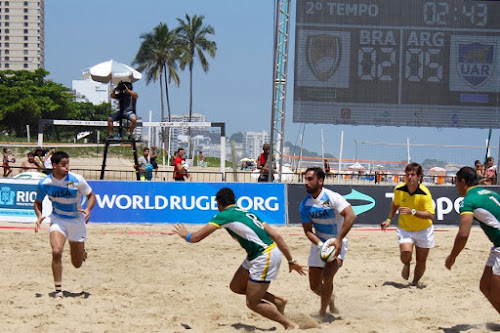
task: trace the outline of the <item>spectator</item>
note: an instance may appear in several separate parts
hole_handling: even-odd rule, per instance
[[[53,166],[51,160],[52,155],[56,152],[56,150],[55,148],[51,148],[48,153],[45,154],[43,161],[44,168],[43,172],[48,175],[52,173],[53,169]]]
[[[6,178],[12,173],[13,169],[13,168],[9,166],[9,163],[15,163],[15,159],[13,157],[11,160],[8,154],[8,150],[7,148],[3,148],[3,177]]]
[[[157,177],[158,167],[157,160],[156,147],[154,146],[151,147],[150,156],[150,162],[152,166],[155,173],[154,174],[155,178]]]
[[[482,182],[482,184],[487,185],[495,185],[497,182],[497,175],[496,166],[494,166],[494,158],[492,157],[488,157],[486,163],[484,174],[484,182]]]
[[[189,175],[186,163],[184,157],[185,152],[183,148],[179,148],[177,152],[177,156],[175,160],[174,165],[175,170],[174,177],[175,181],[185,181],[185,177],[189,178]]]
[[[38,163],[35,159],[34,153],[30,152],[27,155],[27,160],[22,163],[21,168],[21,173],[31,171],[38,171],[42,169],[43,167],[42,165],[38,164]]]
[[[38,165],[43,166],[44,164],[44,157],[45,153],[42,147],[36,147],[34,151],[34,158]]]

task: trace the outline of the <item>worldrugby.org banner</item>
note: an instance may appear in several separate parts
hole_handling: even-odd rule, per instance
[[[251,211],[258,215],[265,222],[276,225],[285,225],[286,221],[285,212],[285,184],[200,183],[186,182],[138,182],[88,181],[96,196],[96,204],[91,215],[91,222],[106,223],[171,223],[206,224],[218,211],[215,196],[218,190],[224,187],[229,187],[234,191],[238,206]]]

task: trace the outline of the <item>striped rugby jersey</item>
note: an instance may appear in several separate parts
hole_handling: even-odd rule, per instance
[[[44,197],[48,196],[53,206],[53,210],[52,214],[57,217],[64,219],[77,219],[82,217],[82,213],[78,211],[81,207],[82,194],[87,196],[92,192],[91,188],[83,177],[73,173],[69,172],[63,179],[59,180],[53,177],[52,174],[47,176],[38,183],[36,200],[43,201]]]
[[[330,238],[336,237],[341,229],[345,218],[340,214],[346,207],[350,206],[346,199],[336,192],[323,188],[317,198],[313,198],[309,193],[300,205],[300,214],[302,223],[312,222],[316,234],[323,242]]]

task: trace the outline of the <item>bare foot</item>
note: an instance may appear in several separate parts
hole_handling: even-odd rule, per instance
[[[63,298],[64,296],[63,291],[59,291],[54,294],[54,298]]]
[[[276,297],[274,301],[275,306],[276,306],[278,311],[282,314],[284,314],[284,311],[287,303],[287,299],[282,297]]]
[[[82,257],[82,261],[85,262],[87,258],[88,254],[86,250],[84,250]]]
[[[285,328],[286,330],[299,329],[300,327],[297,323],[290,321],[286,326],[285,324]]]
[[[408,264],[409,265],[404,265],[402,270],[401,274],[403,278],[403,279],[408,280],[410,273],[410,265]]]
[[[339,314],[339,310],[335,305],[335,299],[333,296],[332,298],[329,305],[329,309],[330,313],[335,314]]]

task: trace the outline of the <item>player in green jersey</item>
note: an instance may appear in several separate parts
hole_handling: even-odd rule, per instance
[[[287,245],[282,237],[275,230],[253,213],[237,207],[233,191],[229,188],[222,188],[217,192],[216,197],[219,213],[210,220],[208,224],[195,232],[188,233],[183,224],[177,224],[174,230],[179,236],[191,243],[199,242],[218,229],[225,228],[233,238],[237,240],[247,253],[247,256],[236,272],[230,284],[230,289],[237,294],[246,295],[246,303],[249,308],[267,318],[280,323],[287,329],[299,328],[299,325],[284,316],[284,310],[287,300],[282,297],[274,295],[268,292],[270,282],[276,279],[281,261],[281,252],[287,258],[290,272],[294,270],[305,276],[305,269],[293,259]]]
[[[500,314],[500,195],[496,192],[492,190],[476,186],[477,182],[476,173],[474,169],[469,167],[463,167],[456,173],[456,188],[460,196],[465,196],[460,208],[460,221],[459,230],[450,254],[446,259],[445,266],[450,270],[455,262],[456,258],[465,246],[468,239],[473,220],[476,220],[487,236],[493,244],[480,281],[480,290],[497,311]]]

